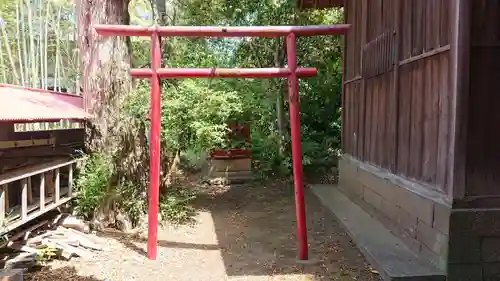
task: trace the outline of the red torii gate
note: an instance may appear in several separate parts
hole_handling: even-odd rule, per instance
[[[315,68],[298,68],[296,53],[296,36],[344,35],[350,26],[342,23],[341,25],[301,26],[233,27],[156,26],[148,27],[120,25],[94,25],[96,32],[102,36],[149,36],[151,40],[151,69],[131,69],[131,76],[138,78],[150,78],[151,92],[150,175],[148,221],[148,258],[154,260],[157,256],[158,209],[159,205],[160,154],[160,124],[161,120],[160,97],[160,78],[172,79],[179,78],[288,78],[289,108],[290,113],[293,171],[299,249],[298,258],[302,260],[308,260],[308,250],[302,162],[300,118],[299,111],[298,77],[308,77],[315,76],[317,72]],[[161,56],[160,37],[279,37],[286,36],[288,68],[236,68],[222,69],[210,68],[204,69],[194,68],[161,68]]]

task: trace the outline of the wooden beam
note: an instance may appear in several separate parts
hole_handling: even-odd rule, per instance
[[[53,145],[56,143],[55,138],[51,138],[49,139],[39,139],[27,140],[7,141],[0,141],[0,149],[19,148],[23,147],[42,146],[49,145]]]
[[[39,190],[40,196],[39,194],[40,206],[40,211],[44,211],[45,209],[45,173],[41,173],[43,174],[40,174],[40,183]]]
[[[390,168],[393,168],[393,172],[397,171],[398,167],[399,140],[398,133],[400,123],[399,112],[400,112],[399,107],[400,96],[399,85],[399,79],[400,63],[399,63],[401,55],[400,52],[400,48],[402,40],[402,28],[401,21],[402,23],[401,15],[403,11],[401,1],[396,1],[392,3],[394,3],[395,7],[393,16],[395,20],[394,38],[395,44],[394,46],[393,75],[391,98],[395,99],[395,112],[396,120],[394,120],[395,124],[395,134],[392,136],[394,147],[395,145],[392,162],[394,166]]]
[[[363,79],[363,77],[359,75],[349,80],[344,81],[344,85],[352,83]]]
[[[31,213],[23,220],[24,219],[17,220],[5,226],[5,231],[7,232],[17,228],[38,217],[54,209],[67,202],[71,200],[73,198],[67,197],[65,198],[60,200],[59,204],[54,203],[54,202],[47,205],[44,212],[38,211]]]
[[[22,190],[21,195],[21,218],[22,220],[26,219],[28,212],[28,197],[27,192],[28,194],[28,188],[27,179],[25,178],[24,177],[21,181]]]
[[[73,187],[73,164],[69,164],[68,167],[68,197],[72,197]]]
[[[470,70],[471,26],[471,20],[472,1],[464,0],[454,0],[452,7],[450,21],[451,33],[450,31],[451,50],[449,64],[450,62],[450,78],[452,99],[451,100],[452,115],[451,117],[449,146],[447,169],[447,176],[446,185],[449,196],[455,199],[460,199],[466,197],[466,164],[468,113],[468,106]]]
[[[432,50],[427,52],[425,52],[419,55],[408,58],[399,62],[399,66],[403,66],[403,65],[407,64],[420,60],[446,52],[450,50],[450,44],[443,46]]]
[[[59,203],[60,199],[60,171],[58,167],[56,170],[55,168],[55,176],[54,183],[55,193],[54,195],[55,199],[54,199],[56,204]]]
[[[53,170],[62,167],[66,166],[71,163],[76,163],[77,159],[68,161],[67,159],[61,159],[42,164],[19,169],[9,172],[0,175],[0,185],[9,183],[20,180],[27,177],[39,174]]]

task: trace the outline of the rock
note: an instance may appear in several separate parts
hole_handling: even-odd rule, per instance
[[[71,216],[67,216],[61,220],[60,225],[61,225],[67,228],[71,228],[85,233],[90,233],[90,228],[89,224],[78,218]]]

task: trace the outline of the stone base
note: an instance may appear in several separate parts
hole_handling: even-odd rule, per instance
[[[436,268],[427,262],[417,258],[413,252],[399,239],[379,221],[361,208],[341,192],[336,186],[328,185],[312,185],[311,189],[328,209],[335,215],[370,263],[376,268],[384,280],[431,281],[446,281],[446,275],[445,271]]]
[[[340,173],[339,178],[339,189],[353,201],[392,231],[415,255],[442,270],[446,270],[446,264],[448,245],[449,221],[451,204],[447,204],[445,195],[426,187],[381,170],[373,166],[358,161],[345,155],[339,162]]]
[[[464,198],[456,202],[448,202],[447,196],[432,188],[416,182],[411,182],[345,155],[339,162],[340,173],[339,182],[339,187],[349,200],[368,213],[387,228],[410,249],[421,260],[431,263],[439,269],[446,272],[448,280],[455,281],[489,281],[500,280],[500,206],[490,206],[479,208],[468,198]]]
[[[450,226],[450,239],[449,243],[448,268],[449,280],[463,281],[470,280],[489,281],[500,280],[500,209],[457,209],[451,211]]]
[[[252,180],[253,178],[251,167],[252,163],[250,158],[246,158],[238,159],[212,159],[210,162],[210,167],[208,177],[213,180],[224,182],[228,184],[232,184],[236,183],[239,184],[248,182]]]

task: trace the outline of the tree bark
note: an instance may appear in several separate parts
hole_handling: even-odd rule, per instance
[[[116,118],[119,118],[119,106],[131,87],[131,78],[128,73],[130,66],[130,51],[126,40],[121,37],[99,37],[91,27],[95,24],[129,24],[128,5],[129,0],[81,0],[79,15],[79,38],[84,39],[80,41],[80,49],[83,61],[83,88],[85,105],[88,112],[92,114],[91,126],[87,140],[87,148],[91,151],[107,152],[117,144],[113,137],[113,127],[116,123]]]
[[[109,211],[120,207],[115,202],[120,199],[120,195],[115,192],[118,187],[126,182],[131,183],[142,191],[142,195],[145,199],[146,192],[148,169],[147,152],[145,130],[143,124],[132,118],[122,111],[121,106],[132,89],[132,79],[129,73],[131,62],[131,39],[116,36],[106,37],[98,36],[92,28],[93,24],[108,24],[127,25],[131,22],[128,10],[129,0],[81,0],[77,4],[79,45],[81,58],[83,63],[83,91],[85,107],[92,117],[87,124],[86,131],[86,153],[100,153],[113,160],[114,176],[109,187],[109,196],[98,211],[96,211],[97,220],[113,221],[117,218],[110,218],[108,214],[115,214],[120,212]]]

